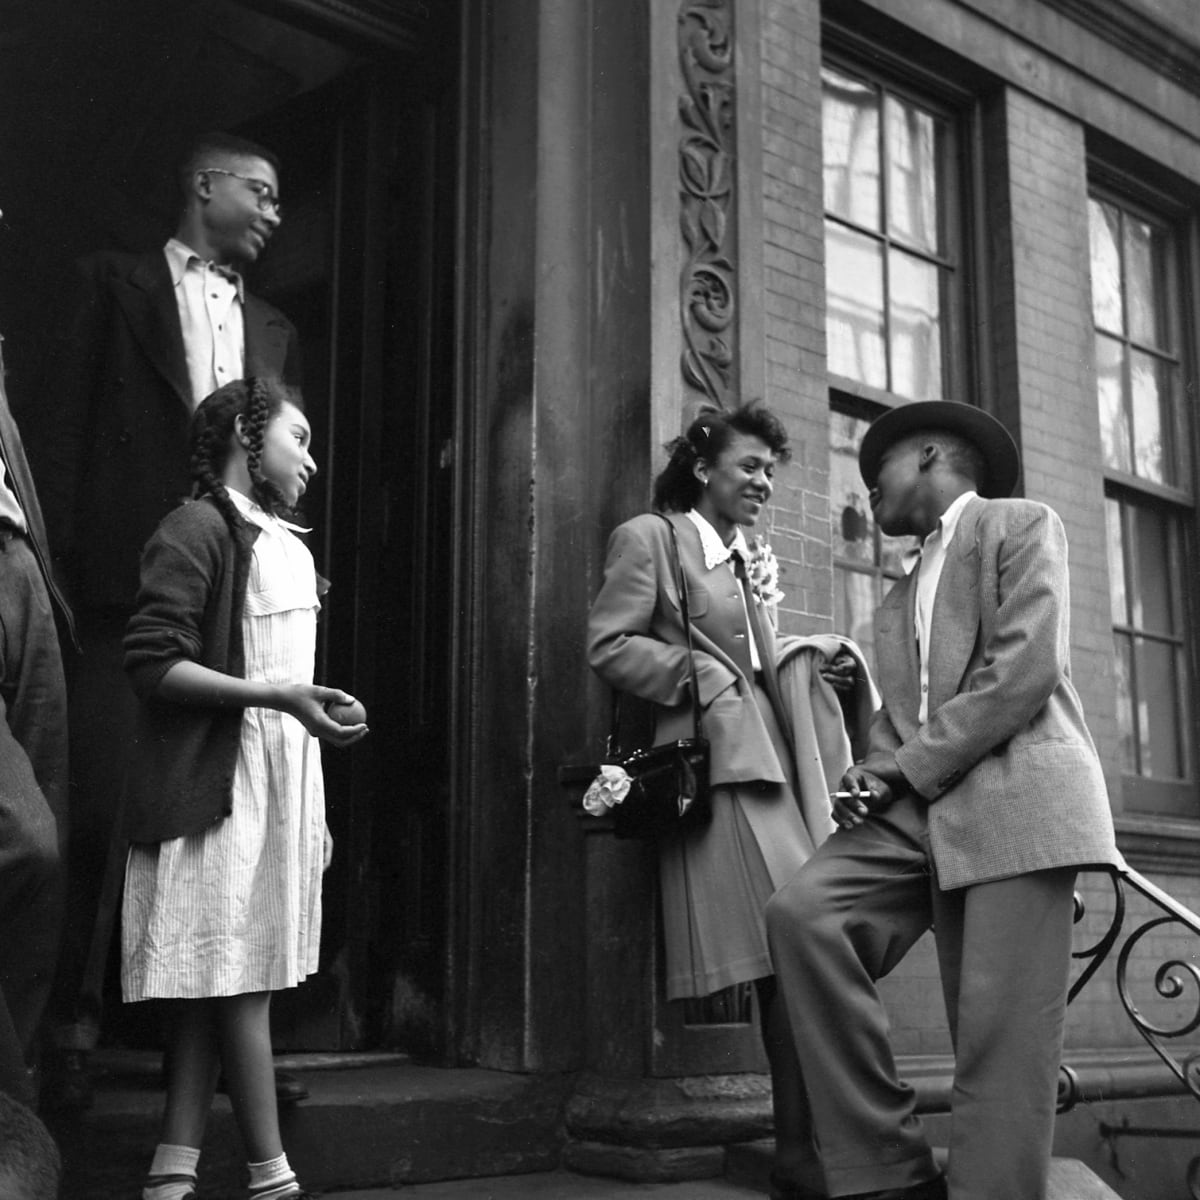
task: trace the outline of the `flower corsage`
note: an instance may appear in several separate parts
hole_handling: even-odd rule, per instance
[[[600,768],[600,772],[585,792],[582,803],[584,810],[592,816],[602,816],[625,799],[631,789],[632,779],[620,765],[604,764]]]
[[[766,605],[776,605],[784,598],[784,594],[778,587],[779,571],[778,561],[770,545],[763,536],[757,535],[751,544],[751,555],[746,574],[752,592],[760,602]]]

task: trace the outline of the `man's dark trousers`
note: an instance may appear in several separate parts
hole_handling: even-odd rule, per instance
[[[65,815],[66,714],[63,672],[54,618],[39,564],[25,536],[6,528],[0,530],[0,901],[0,1087],[27,1103],[35,1099],[25,1070],[53,978],[58,949],[62,907],[58,820]]]

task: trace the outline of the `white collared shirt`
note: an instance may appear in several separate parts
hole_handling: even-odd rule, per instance
[[[749,547],[741,528],[737,527],[729,544],[724,543],[713,525],[693,508],[685,514],[699,531],[706,569],[711,570],[723,563],[727,564],[743,606],[752,667],[754,671],[760,671],[762,667],[757,645],[752,631],[751,616],[747,609],[746,592],[737,578],[732,557],[737,554],[748,568],[751,557]]]
[[[967,502],[976,496],[975,491],[968,491],[956,498],[942,515],[933,531],[923,541],[919,558],[915,564],[918,574],[914,621],[920,665],[920,693],[919,722],[924,725],[928,717],[929,669],[931,638],[931,625],[934,602],[948,547],[952,543],[959,519]]]
[[[260,616],[297,609],[320,609],[312,553],[294,533],[309,531],[268,513],[249,497],[234,488],[227,487],[228,494],[243,517],[263,531],[255,541],[244,610],[248,616]]]
[[[215,388],[244,377],[244,287],[239,273],[203,260],[183,242],[171,237],[163,249],[171,275],[180,321],[193,409]]]

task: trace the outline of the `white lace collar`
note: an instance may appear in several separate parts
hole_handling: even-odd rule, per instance
[[[693,508],[685,514],[699,531],[706,569],[711,570],[717,566],[728,561],[735,552],[745,564],[749,565],[751,554],[741,526],[735,528],[734,536],[728,546],[723,542],[714,526]]]

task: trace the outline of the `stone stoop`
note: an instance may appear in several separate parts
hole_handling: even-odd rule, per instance
[[[1051,1163],[1046,1200],[1121,1200],[1121,1196],[1078,1159],[1054,1158]],[[774,1149],[773,1139],[765,1139],[728,1147],[726,1158],[726,1177],[732,1182],[765,1192]],[[934,1156],[944,1167],[946,1155],[944,1149],[935,1147]]]
[[[297,1072],[311,1092],[307,1101],[280,1109],[284,1147],[303,1185],[318,1192],[407,1185],[447,1179],[550,1171],[559,1165],[562,1145],[561,1114],[573,1084],[573,1077],[525,1076],[485,1070],[421,1067],[398,1055],[336,1056],[336,1067],[310,1070],[325,1056],[279,1056],[277,1066]],[[64,1157],[63,1200],[135,1200],[156,1143],[163,1096],[158,1075],[158,1054],[102,1055],[96,1104],[83,1115],[46,1115]],[[200,1165],[199,1200],[244,1200],[246,1174],[240,1140],[227,1097],[216,1097]]]

